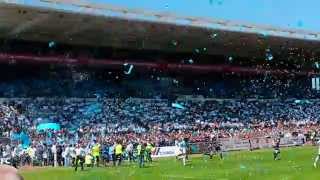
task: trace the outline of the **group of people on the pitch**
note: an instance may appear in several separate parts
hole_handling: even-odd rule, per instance
[[[77,144],[75,151],[76,155],[75,164],[75,171],[77,171],[79,165],[83,171],[84,165],[88,167],[94,167],[95,164],[98,168],[100,163],[100,159],[102,159],[104,165],[110,162],[115,166],[120,166],[124,158],[128,159],[130,163],[131,162],[138,162],[140,168],[145,166],[145,161],[152,162],[152,156],[151,158],[152,153],[155,149],[153,143],[147,143],[142,141],[138,144],[128,143],[126,147],[122,145],[121,141],[116,141],[113,146],[110,146],[106,149],[102,147],[99,143],[95,142],[95,144],[93,145],[90,153],[87,153],[83,144]],[[100,157],[102,153],[102,158]]]
[[[212,137],[207,147],[207,149],[204,154],[205,156],[209,156],[211,160],[212,158],[213,160],[213,156],[215,155],[219,155],[220,159],[223,159],[222,146],[223,145],[219,142],[218,137]]]

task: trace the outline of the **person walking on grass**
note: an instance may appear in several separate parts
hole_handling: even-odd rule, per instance
[[[137,147],[137,153],[139,165],[140,168],[144,167],[145,150],[147,145],[144,143],[140,142]]]
[[[75,150],[76,154],[75,167],[75,171],[77,171],[78,167],[79,163],[80,164],[82,172],[84,170],[85,154],[85,149],[81,147],[80,143],[76,148]]]

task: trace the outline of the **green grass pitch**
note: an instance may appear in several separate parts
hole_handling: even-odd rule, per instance
[[[112,167],[88,168],[84,171],[74,172],[73,168],[37,168],[25,170],[19,170],[26,180],[113,180],[168,180],[189,179],[204,180],[208,179],[217,180],[245,180],[249,179],[256,180],[320,180],[320,168],[313,168],[313,161],[317,152],[317,147],[296,147],[292,148],[281,149],[281,160],[275,162],[272,158],[272,150],[261,150],[250,152],[246,151],[236,152],[230,152],[225,155],[225,159],[221,160],[217,157],[211,159],[196,155],[191,157],[186,167],[182,166],[181,162],[177,161],[173,158],[159,159],[151,164],[147,164],[147,168],[140,168],[135,164],[126,163],[119,167]]]

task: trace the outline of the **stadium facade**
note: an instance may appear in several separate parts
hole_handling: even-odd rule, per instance
[[[236,22],[205,18],[187,17],[177,16],[173,14],[157,13],[139,10],[133,10],[105,4],[96,4],[85,1],[48,0],[42,1],[11,1],[7,0],[0,3],[1,12],[0,31],[1,38],[6,40],[15,39],[47,43],[53,41],[63,44],[76,45],[84,45],[96,47],[107,47],[122,48],[136,50],[140,49],[153,50],[159,50],[165,52],[179,52],[188,53],[196,51],[201,48],[205,48],[205,54],[250,57],[265,57],[265,48],[269,48],[276,52],[281,52],[281,56],[287,56],[290,52],[291,48],[305,49],[307,54],[315,54],[319,53],[317,47],[319,45],[320,33],[291,29],[284,29],[268,26],[261,26],[248,23]]]

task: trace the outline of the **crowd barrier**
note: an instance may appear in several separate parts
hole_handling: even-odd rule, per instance
[[[156,147],[155,151],[153,152],[152,157],[157,157],[155,158],[162,157],[168,157],[175,156],[177,154],[178,148],[175,146],[166,146],[164,147]]]
[[[249,140],[250,139],[237,139],[229,138],[227,139],[220,139],[220,142],[222,146],[222,150],[225,151],[251,150],[269,148],[273,148],[273,139],[271,138],[253,138]],[[166,157],[175,156],[179,150],[176,146],[168,146],[164,147],[157,147],[153,154],[153,157]],[[299,146],[303,145],[305,143],[303,138],[298,137],[284,137],[286,138],[281,138],[280,142],[280,146],[282,147]],[[203,153],[208,152],[209,143],[207,142],[201,142],[197,143],[191,143],[190,146],[190,152],[193,154],[199,154]]]

